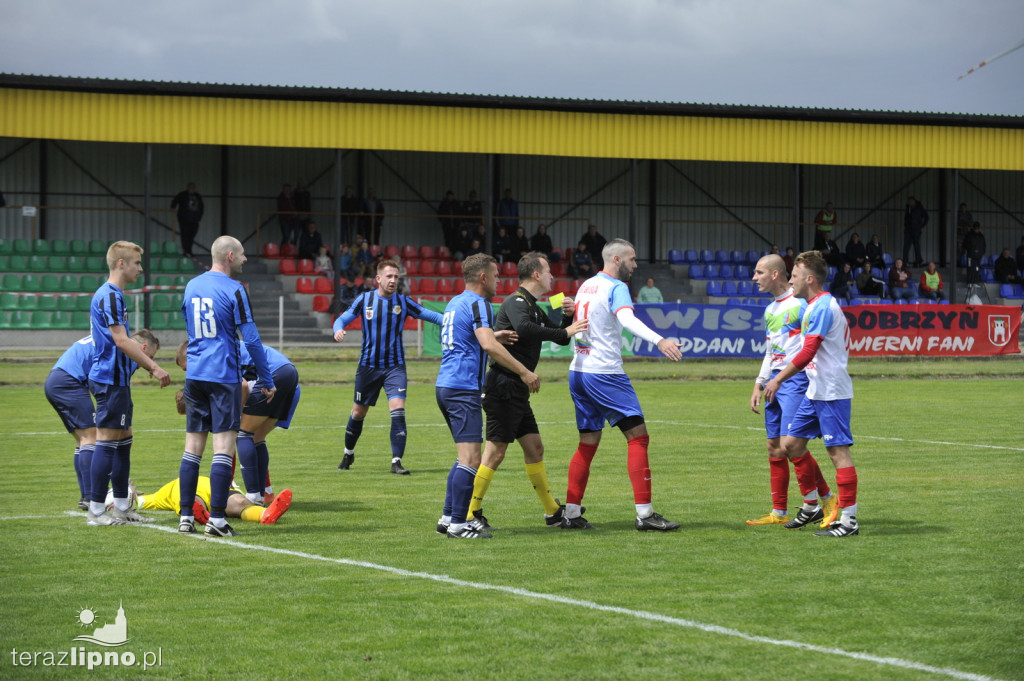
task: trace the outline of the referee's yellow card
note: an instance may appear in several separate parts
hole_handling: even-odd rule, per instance
[[[556,309],[560,308],[565,297],[564,293],[559,292],[554,295],[549,297],[549,302],[552,307],[552,309]]]

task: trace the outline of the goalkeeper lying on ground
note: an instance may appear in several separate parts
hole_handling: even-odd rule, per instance
[[[292,494],[290,490],[282,490],[267,507],[251,503],[239,490],[233,487],[230,491],[225,512],[226,517],[238,517],[245,521],[258,522],[264,524],[275,524],[291,505]],[[140,510],[158,510],[179,511],[179,500],[180,496],[179,479],[174,479],[152,494],[137,494],[138,506]],[[211,489],[209,477],[199,476],[194,510],[196,522],[205,523],[209,517]]]

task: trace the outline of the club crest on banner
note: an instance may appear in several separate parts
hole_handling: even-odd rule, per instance
[[[1002,346],[1008,343],[1010,339],[1011,319],[1009,315],[1004,315],[990,314],[988,318],[988,335],[990,342],[994,345]]]

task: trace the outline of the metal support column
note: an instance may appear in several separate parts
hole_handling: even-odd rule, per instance
[[[649,262],[654,263],[660,259],[661,254],[658,249],[660,245],[659,236],[657,232],[658,225],[657,218],[657,172],[658,164],[657,160],[652,159],[647,162],[648,168],[648,237],[651,250]]]
[[[637,228],[637,163],[636,159],[631,159],[629,168],[630,172],[629,197],[629,226],[628,231],[630,243],[636,244]],[[649,254],[653,252],[650,243],[648,247]]]
[[[960,172],[957,168],[952,170],[952,189],[949,208],[953,217],[950,221],[948,229],[953,232],[952,238],[948,243],[953,244],[951,261],[947,277],[949,286],[947,292],[950,304],[959,301],[958,283],[957,279],[959,259],[959,254],[956,250],[956,238],[955,231],[960,200],[959,198]]]
[[[229,147],[222,144],[220,156],[220,234],[224,235],[228,234],[228,216],[229,212],[228,207],[229,183],[228,179],[229,175]]]
[[[154,280],[152,266],[153,260],[151,252],[150,226],[151,212],[151,183],[152,161],[152,146],[149,142],[144,147],[144,191],[143,214],[143,238],[145,282],[148,287]],[[142,297],[144,305],[143,327],[152,329],[151,310],[151,294],[147,292]]]
[[[45,140],[39,140],[39,206],[48,206],[48,142]],[[37,214],[39,228],[38,233],[33,237],[43,239],[48,238],[47,210],[39,210]]]
[[[802,218],[804,210],[804,200],[802,164],[793,164],[794,191],[793,198],[793,224],[790,242],[795,245],[795,251],[799,253],[805,250],[803,239],[803,231],[801,227]],[[784,254],[787,245],[782,244],[778,244],[780,253]]]
[[[487,178],[487,191],[486,200],[484,208],[484,214],[485,224],[489,226],[486,230],[487,236],[487,243],[485,247],[485,253],[493,253],[493,234],[494,230],[490,228],[490,216],[494,215],[495,209],[494,193],[495,171],[495,154],[486,154]]]

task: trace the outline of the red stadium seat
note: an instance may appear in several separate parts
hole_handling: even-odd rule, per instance
[[[360,288],[365,284],[365,280],[362,278],[356,278],[353,283],[354,283],[355,287]]]
[[[584,280],[577,279],[572,282],[571,289],[572,295],[576,296],[575,295],[578,291]]]
[[[297,247],[293,244],[287,243],[280,247],[280,253],[282,258],[295,258],[297,255]]]
[[[405,260],[404,265],[406,269],[408,275],[416,275],[420,273],[420,261],[416,260]]]
[[[437,284],[435,279],[431,278],[425,278],[420,281],[420,292],[425,295],[433,295],[437,294]]]
[[[457,261],[453,263],[452,268],[453,274],[462,277],[463,275],[463,266],[461,261]]]
[[[454,295],[454,288],[451,280],[447,278],[442,279],[438,280],[438,284],[437,289],[439,294],[446,295]]]
[[[502,266],[500,272],[501,276],[508,277],[518,277],[518,271],[516,263],[509,261],[505,261]]]
[[[301,277],[296,280],[296,292],[302,294],[314,294],[314,286],[312,280],[308,277]]]
[[[461,278],[457,278],[454,283],[454,292],[456,295],[460,294],[465,291],[466,287],[465,280]]]
[[[416,247],[411,245],[404,245],[401,250],[401,256],[403,260],[414,260],[418,258],[418,253]]]
[[[415,295],[420,293],[420,289],[419,280],[414,278],[405,279],[406,291],[408,294]]]
[[[438,275],[443,276],[452,276],[452,263],[449,261],[445,261],[443,260],[436,263],[436,271]]]
[[[328,312],[330,308],[330,297],[325,295],[316,295],[313,300],[313,310],[317,312]]]
[[[439,260],[450,261],[453,259],[450,249],[446,246],[439,246],[437,249],[437,256],[436,256]]]
[[[384,250],[384,254],[386,259],[394,259],[398,258],[400,251],[399,247],[394,245],[387,245]]]
[[[563,279],[559,279],[554,282],[554,291],[557,293],[561,293],[566,295],[570,295],[571,290],[570,281]]]
[[[297,272],[296,264],[294,260],[288,259],[283,259],[279,261],[279,273],[283,275],[294,276]]]
[[[262,252],[262,256],[267,259],[277,259],[281,257],[278,244],[274,243],[267,243],[263,245]]]
[[[330,278],[324,277],[317,277],[314,281],[314,289],[317,294],[322,294],[333,295],[333,284]]]
[[[436,258],[436,256],[434,248],[430,246],[421,246],[419,249],[419,258],[423,260],[427,260],[428,259],[432,260]]]
[[[509,278],[505,280],[504,289],[505,295],[509,295],[513,293],[518,289],[519,285],[518,279],[514,278]]]
[[[314,269],[313,261],[309,259],[302,259],[298,261],[298,273],[302,275],[308,275],[313,273]]]
[[[431,276],[435,275],[436,271],[435,262],[432,260],[424,260],[420,262],[420,266],[419,271],[421,275],[427,276]]]
[[[383,248],[377,244],[373,244],[370,246],[370,250],[374,258],[379,258],[383,253]]]

